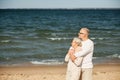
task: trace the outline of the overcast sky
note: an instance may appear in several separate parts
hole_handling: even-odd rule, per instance
[[[0,8],[120,8],[120,0],[0,0]]]

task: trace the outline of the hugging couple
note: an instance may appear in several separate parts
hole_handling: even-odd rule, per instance
[[[66,76],[66,80],[92,80],[92,72],[93,66],[92,59],[93,55],[94,45],[93,41],[89,39],[89,32],[90,32],[88,28],[81,28],[78,34],[78,37],[76,37],[72,40],[70,50],[69,48],[68,52],[65,57],[65,61],[68,62]]]

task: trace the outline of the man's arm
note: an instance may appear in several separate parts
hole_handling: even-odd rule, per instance
[[[92,43],[91,44],[87,44],[86,47],[82,48],[82,51],[77,52],[79,53],[74,54],[75,57],[83,57],[88,54],[92,51],[93,51],[93,47],[94,47]]]
[[[94,46],[92,42],[91,44],[86,45],[86,47],[85,48],[81,48],[83,49],[77,53],[73,54],[70,55],[71,60],[74,62],[77,57],[83,57],[88,54],[89,54],[89,52],[93,51]]]

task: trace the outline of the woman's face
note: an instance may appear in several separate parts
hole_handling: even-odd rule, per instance
[[[71,43],[72,47],[75,47],[77,44],[74,39]]]

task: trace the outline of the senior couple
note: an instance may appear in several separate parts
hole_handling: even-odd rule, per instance
[[[81,28],[78,34],[78,37],[75,37],[71,43],[71,46],[69,50],[68,51],[68,52],[65,57],[65,61],[68,61],[66,76],[66,80],[92,80],[92,70],[93,66],[92,59],[94,47],[94,45],[93,41],[89,39],[89,29],[87,28]],[[79,64],[79,66],[75,64],[75,62],[78,58],[82,57],[82,62],[80,66]]]

